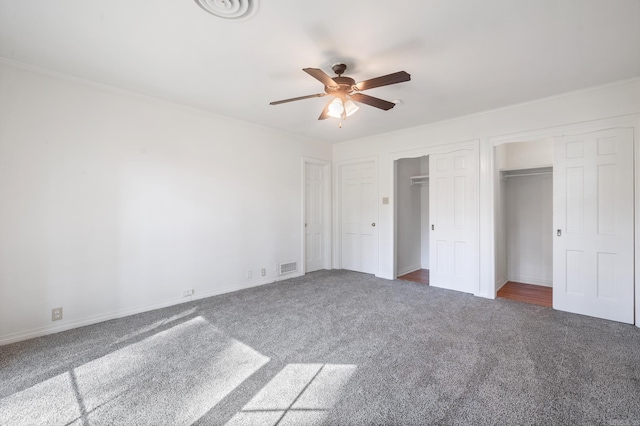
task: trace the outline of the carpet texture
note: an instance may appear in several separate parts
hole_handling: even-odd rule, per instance
[[[368,275],[342,271],[320,271],[295,279],[192,302],[0,347],[0,425],[295,425],[316,424],[349,425],[492,424],[581,424],[640,425],[640,331],[635,327],[506,300],[489,300],[409,282],[381,280]]]

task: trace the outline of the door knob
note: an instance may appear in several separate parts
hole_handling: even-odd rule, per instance
[[[370,225],[373,227],[375,227],[376,226],[375,222]]]
[[[562,232],[559,228],[557,231],[557,236],[560,237]]]

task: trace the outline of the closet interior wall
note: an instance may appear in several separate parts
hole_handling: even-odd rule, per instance
[[[522,175],[505,173],[505,206],[507,257],[507,277],[508,281],[547,286],[552,286],[553,270],[553,242],[552,237],[553,221],[553,214],[552,201],[553,197],[552,176],[551,170],[544,172],[537,172],[541,169],[528,169],[535,172],[528,175],[526,173]]]
[[[499,173],[496,188],[496,290],[509,281],[546,286],[552,286],[553,262],[553,192],[552,168],[553,160],[553,140],[540,140],[536,141],[506,144],[495,147],[495,157]]]
[[[396,277],[421,269],[428,269],[429,261],[429,197],[428,180],[412,184],[411,178],[417,176],[423,176],[428,174],[428,157],[421,157],[417,158],[408,158],[397,160],[396,167]]]

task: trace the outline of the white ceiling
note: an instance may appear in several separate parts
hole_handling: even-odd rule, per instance
[[[192,0],[64,0],[38,1],[0,0],[0,57],[196,107],[317,140],[336,142],[402,129],[624,79],[640,76],[640,0],[332,0],[314,1],[292,0],[261,0],[257,14],[244,21],[228,21],[206,13]],[[317,67],[332,75],[331,64],[344,61],[349,67],[346,74],[359,81],[402,70],[409,72],[413,81],[370,90],[365,93],[388,100],[402,99],[402,104],[386,112],[364,105],[359,112],[344,122],[340,130],[337,119],[316,120],[327,99],[317,98],[270,107],[269,101],[323,92],[323,85],[302,71],[306,67]]]

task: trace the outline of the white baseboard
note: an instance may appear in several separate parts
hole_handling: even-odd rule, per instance
[[[168,300],[147,305],[100,314],[69,321],[62,320],[59,324],[45,326],[0,336],[0,346],[43,336],[98,323],[167,307],[236,291],[297,277],[304,275],[303,273],[294,273],[279,277],[274,281],[273,277],[221,287],[211,291],[202,293],[197,293],[192,296],[188,297],[175,298]]]
[[[492,300],[496,298],[494,294],[480,293],[474,293],[474,297],[475,296],[488,299],[492,299]]]
[[[421,269],[421,265],[413,265],[404,268],[397,271],[397,276],[401,276]]]
[[[177,298],[170,300],[153,304],[96,315],[69,321],[63,320],[58,324],[39,327],[19,332],[13,333],[0,337],[0,346],[60,332],[123,317],[187,302],[186,298]]]
[[[496,284],[496,293],[510,280],[508,279],[503,279],[502,282],[498,281]]]
[[[547,280],[538,278],[523,276],[509,276],[508,281],[537,285],[541,286],[552,287],[552,280]]]
[[[277,282],[286,280],[303,276],[305,275],[305,273],[301,271],[302,272],[288,273],[288,274],[276,277],[277,278],[271,282]]]

